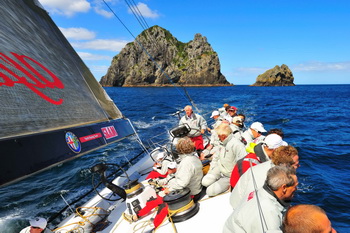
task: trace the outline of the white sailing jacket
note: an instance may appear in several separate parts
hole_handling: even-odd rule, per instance
[[[268,191],[268,188],[264,186],[258,190],[258,195],[259,205],[256,196],[256,194],[253,190],[250,200],[241,204],[238,208],[234,210],[227,220],[224,226],[223,233],[246,233],[275,232],[282,232],[280,228],[282,224],[283,215],[287,209],[288,204],[278,199],[272,191]],[[259,208],[263,212],[259,213]],[[264,229],[261,228],[264,224]],[[261,216],[265,219],[263,221]]]
[[[188,124],[191,129],[190,134],[189,132],[189,137],[196,137],[200,135],[201,135],[201,129],[207,130],[207,123],[203,117],[197,114],[193,113],[192,112],[191,117],[186,116],[188,115],[183,116],[180,120],[179,125]]]
[[[236,185],[232,191],[230,198],[230,203],[234,210],[235,209],[241,204],[241,203],[246,201],[249,194],[250,193],[255,190],[254,189],[254,180],[256,185],[257,189],[262,188],[264,184],[266,179],[268,170],[274,166],[275,166],[271,161],[267,161],[265,162],[257,165],[250,168],[241,176]],[[252,171],[253,171],[254,177],[254,179],[252,175]]]
[[[193,153],[187,154],[180,155],[181,161],[177,168],[174,179],[170,179],[167,185],[170,191],[182,189],[186,187],[190,189],[192,195],[196,195],[201,191],[202,187],[201,182],[203,175],[202,167],[203,167],[201,162],[199,158]]]
[[[233,134],[230,134],[221,144],[219,151],[218,161],[217,165],[219,166],[220,171],[224,176],[229,177],[230,177],[234,166],[239,159],[244,157],[247,153],[244,144],[233,136]]]

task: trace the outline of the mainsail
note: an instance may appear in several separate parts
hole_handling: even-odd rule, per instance
[[[130,122],[122,117],[121,113],[96,80],[78,55],[46,12],[36,0],[1,0],[0,15],[0,92],[1,102],[0,127],[1,131],[0,136],[1,161],[0,170],[0,185],[4,184],[48,167],[59,162],[76,157],[114,141],[119,140],[134,133]]]

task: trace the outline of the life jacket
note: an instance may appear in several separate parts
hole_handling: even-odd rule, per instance
[[[230,183],[231,187],[234,188],[238,181],[241,176],[252,166],[254,166],[261,163],[260,158],[254,153],[249,153],[243,158],[239,160],[238,160],[231,174]]]

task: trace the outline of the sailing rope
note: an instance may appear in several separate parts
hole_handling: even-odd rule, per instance
[[[169,76],[163,69],[155,60],[151,54],[150,56],[150,54],[142,44],[133,34],[129,29],[117,15],[105,0],[102,0],[107,7],[113,14],[123,26],[135,40],[141,48],[147,55],[161,72],[170,82],[176,89],[182,97],[183,97],[192,104],[194,104],[192,100],[187,99],[185,95],[179,91],[179,90],[175,84]],[[197,107],[195,107],[197,111],[198,111]],[[136,6],[135,6],[136,8],[138,7]]]
[[[97,216],[101,217],[102,220],[104,216],[108,215],[108,211],[100,207],[79,207],[77,208],[76,209],[76,214],[83,220],[81,221],[75,222],[64,225],[53,230],[52,231],[54,232],[60,230],[69,226],[77,225],[76,227],[70,230],[70,232],[74,232],[76,230],[81,228],[87,224],[85,223],[89,223],[92,227],[96,226],[88,219],[93,216]],[[88,209],[92,209],[92,213],[90,210],[91,213],[87,215],[85,215],[85,213],[80,210],[84,208]],[[104,214],[98,213],[95,213],[99,210],[101,210],[107,213]],[[83,231],[84,233],[84,228]]]
[[[250,169],[253,181],[254,189],[255,194],[258,206],[259,215],[263,232],[263,233],[267,231],[268,229],[266,221],[264,217],[264,216],[260,202],[257,191],[257,186],[255,178],[253,171],[253,166],[251,160],[249,160],[250,165]],[[264,230],[264,225],[265,223],[266,231],[264,231]]]

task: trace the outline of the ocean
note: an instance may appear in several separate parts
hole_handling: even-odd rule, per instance
[[[187,87],[186,90],[202,115],[211,123],[209,119],[211,112],[227,103],[238,108],[238,112],[246,115],[246,126],[255,121],[263,122],[265,129],[278,128],[283,130],[285,134],[284,140],[298,149],[300,158],[300,167],[297,172],[299,183],[297,192],[292,204],[314,204],[323,208],[327,213],[335,229],[341,233],[349,233],[350,215],[349,207],[350,193],[350,85],[299,85],[292,87],[252,87],[239,85],[230,87]],[[29,223],[27,219],[36,215],[48,218],[53,216],[65,206],[65,202],[62,197],[69,203],[92,189],[90,168],[95,164],[102,162],[124,164],[141,152],[140,146],[135,144],[134,138],[130,138],[116,144],[73,160],[0,189],[0,233],[13,233],[18,232]],[[157,136],[164,137],[168,131],[178,123],[177,117],[172,114],[190,103],[183,89],[178,87],[138,88],[110,88],[104,88],[125,116],[131,120],[145,145],[149,145]],[[77,204],[83,203],[90,197],[88,196]],[[56,218],[52,223],[57,222],[60,218]]]

